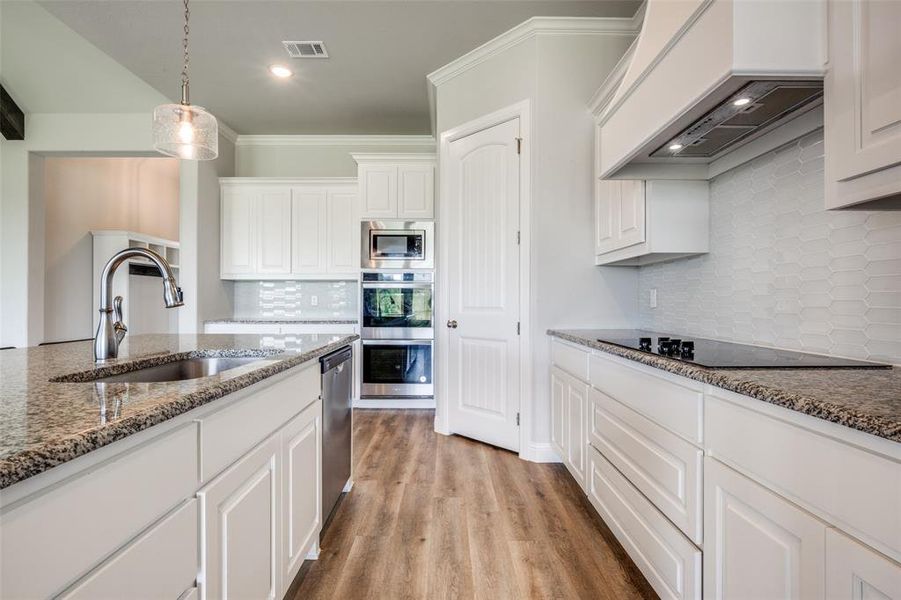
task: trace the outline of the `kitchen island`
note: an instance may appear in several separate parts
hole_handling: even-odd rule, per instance
[[[319,357],[352,343],[357,336],[318,334],[279,339],[252,335],[149,335],[126,338],[117,360],[95,366],[89,341],[0,352],[0,529],[0,597],[218,597],[227,589],[251,597],[281,597],[306,556],[316,556],[321,525],[321,415]],[[239,365],[209,376],[166,382],[97,382],[97,378],[127,375],[139,369],[204,357],[247,359]],[[140,593],[131,588],[135,581],[142,581]]]

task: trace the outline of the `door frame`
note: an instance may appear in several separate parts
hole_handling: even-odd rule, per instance
[[[439,188],[437,220],[438,276],[436,280],[436,300],[435,304],[436,326],[435,374],[435,432],[451,436],[448,419],[448,362],[448,328],[439,326],[448,320],[447,309],[449,305],[447,271],[442,266],[448,257],[449,247],[443,235],[443,225],[446,221],[447,200],[449,196],[448,181],[442,174],[448,172],[449,147],[452,142],[519,117],[521,142],[519,182],[520,253],[519,276],[520,346],[519,457],[526,460],[536,460],[531,449],[532,399],[532,378],[530,306],[530,271],[531,161],[531,115],[530,100],[526,99],[457,126],[441,133],[438,151],[439,169]]]

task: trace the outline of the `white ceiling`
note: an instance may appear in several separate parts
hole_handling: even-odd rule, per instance
[[[430,134],[426,75],[532,16],[590,16],[629,17],[637,10],[639,0],[505,0],[343,1],[195,0],[191,5],[191,101],[207,108],[241,134]],[[180,93],[182,3],[174,0],[39,0],[48,11],[163,94],[175,100]],[[282,40],[324,40],[330,59],[290,60],[281,44]],[[290,80],[275,80],[266,69],[272,63],[288,64],[296,73]]]

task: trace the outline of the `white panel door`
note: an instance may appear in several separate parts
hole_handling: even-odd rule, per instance
[[[711,458],[704,458],[704,589],[706,598],[732,600],[819,598],[824,597],[825,563],[825,525],[789,502]]]
[[[620,208],[620,199],[622,190],[621,182],[617,180],[604,180],[598,179],[595,185],[595,254],[599,255],[608,252],[617,248],[618,213]]]
[[[640,180],[622,180],[619,196],[619,209],[617,210],[618,222],[616,248],[622,248],[634,245],[645,241],[645,182]]]
[[[359,167],[358,174],[360,197],[362,201],[362,217],[373,219],[395,219],[397,215],[397,167],[393,165],[365,164]]]
[[[434,174],[435,168],[433,164],[424,164],[398,165],[398,218],[408,220],[434,219]]]
[[[327,226],[326,208],[327,191],[320,188],[311,188],[295,187],[292,191],[292,273],[299,274],[314,274],[321,273],[326,270]]]
[[[243,187],[230,187],[222,189],[221,204],[221,264],[220,273],[222,277],[252,274],[256,268],[256,255],[255,236],[256,232],[254,207],[257,196],[251,188]]]
[[[566,430],[565,415],[565,408],[567,400],[567,376],[563,371],[556,367],[552,367],[551,372],[551,442],[554,449],[558,454],[561,460],[565,462],[567,454],[565,448],[565,434]]]
[[[256,237],[258,250],[257,255],[257,272],[261,274],[276,274],[283,275],[291,273],[291,192],[288,187],[262,190],[256,204],[258,233]]]
[[[283,473],[283,564],[283,584],[288,587],[299,570],[308,551],[318,538],[322,523],[321,510],[321,419],[322,403],[316,402],[291,421],[282,429]]]
[[[442,216],[447,245],[443,264],[448,282],[448,355],[439,359],[446,360],[448,427],[453,432],[516,451],[520,447],[518,422],[520,383],[518,320],[519,316],[519,248],[517,240],[519,225],[519,157],[515,143],[519,135],[518,118],[451,142],[447,157],[448,198],[441,204],[447,207]]]
[[[346,273],[354,276],[360,271],[360,221],[358,205],[358,197],[356,191],[330,191],[327,200],[327,269],[330,274]]]
[[[280,435],[276,433],[233,465],[198,493],[201,502],[202,518],[205,525],[205,551],[204,564],[205,598],[210,599],[273,599],[280,596],[279,502],[280,482],[279,469]]]
[[[834,529],[828,529],[826,536],[826,599],[831,600],[901,600],[901,565],[881,555],[846,536]]]

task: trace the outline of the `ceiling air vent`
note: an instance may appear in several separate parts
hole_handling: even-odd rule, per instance
[[[282,41],[283,44],[291,58],[328,58],[328,54],[323,41]]]

